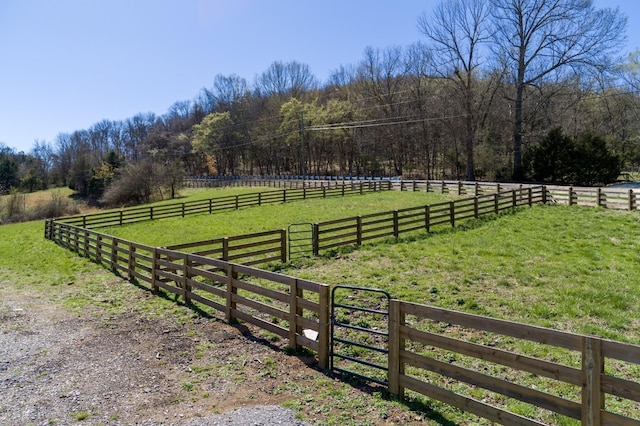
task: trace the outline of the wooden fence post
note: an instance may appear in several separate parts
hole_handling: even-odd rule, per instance
[[[229,257],[229,239],[228,237],[224,237],[222,241],[222,260],[227,261],[228,261]]]
[[[151,206],[150,209],[150,220],[153,220],[153,206]]]
[[[235,209],[238,210],[239,206],[239,195],[236,195],[235,198]]]
[[[601,389],[601,376],[604,370],[604,359],[602,355],[601,343],[600,339],[584,335],[583,340],[582,367],[583,384],[582,391],[582,425],[591,426],[601,426],[601,410],[604,409],[604,395]]]
[[[115,237],[114,239],[113,237],[112,242],[111,257],[110,262],[112,271],[116,272],[117,268],[117,264],[118,258],[117,259],[118,253],[118,241]]]
[[[356,243],[359,248],[362,244],[362,217],[357,215],[356,220]]]
[[[597,206],[600,207],[604,204],[602,188],[598,186],[597,191]]]
[[[285,203],[286,203],[286,189],[287,188],[283,189],[283,197],[282,202]]]
[[[450,201],[449,206],[450,204],[450,222],[452,227],[455,227],[455,205],[454,201]]]
[[[185,215],[185,203],[183,202],[181,206],[181,215],[184,219]]]
[[[543,204],[547,204],[547,188],[544,184],[542,187],[542,200]]]
[[[425,229],[428,234],[430,231],[430,205],[425,205]]]
[[[495,192],[497,193],[494,193],[494,206],[495,214],[498,214],[499,212],[499,192]]]
[[[479,218],[479,201],[478,196],[475,196],[474,199],[474,218],[477,219]]]
[[[329,356],[330,334],[330,308],[329,285],[321,285],[319,289],[319,317],[318,356],[318,363],[320,368],[325,370],[329,368]]]
[[[532,188],[530,187],[528,187],[528,206],[531,207],[532,207],[533,202],[532,197]]]
[[[568,190],[568,204],[570,207],[573,203],[573,188],[571,185]]]
[[[462,195],[463,191],[463,183],[460,181],[458,181],[458,195]]]
[[[628,199],[629,201],[628,206],[630,211],[633,210],[634,210],[634,193],[632,189],[629,189],[628,192]]]
[[[209,202],[209,214],[212,214],[212,200],[210,197]]]
[[[393,213],[393,230],[394,238],[398,239],[399,237],[399,225],[398,210],[394,210]]]
[[[74,227],[74,249],[76,253],[79,253],[79,231],[78,227]]]
[[[233,299],[233,295],[237,293],[237,289],[234,285],[233,281],[236,277],[236,272],[234,271],[233,264],[229,263],[227,265],[227,280],[226,303],[225,319],[230,322],[233,318],[233,312],[236,308],[236,303]]]
[[[297,343],[297,335],[302,333],[302,327],[298,324],[297,317],[303,315],[302,308],[298,306],[298,298],[303,298],[303,292],[298,286],[298,279],[293,277],[291,278],[290,285],[289,320],[289,326],[288,347],[294,349],[298,349],[299,345]]]
[[[96,237],[96,254],[95,259],[96,263],[100,264],[101,262],[101,241],[102,239],[101,234],[97,234]]]
[[[157,273],[158,268],[157,261],[159,257],[159,255],[155,246],[153,249],[152,276],[152,292],[154,293],[158,293],[159,291],[159,287],[156,283],[156,282],[159,278],[158,274]]]
[[[131,282],[134,278],[134,274],[136,265],[135,258],[136,249],[131,242],[130,244],[129,242],[128,263],[128,278]]]
[[[319,254],[319,225],[316,223],[312,225],[312,252],[313,256],[318,256]]]
[[[89,233],[87,229],[83,227],[83,235],[84,251],[85,257],[90,258],[90,252],[89,237]]]
[[[388,364],[389,371],[388,374],[388,389],[391,394],[399,396],[400,398],[404,397],[404,388],[400,386],[400,375],[404,374],[404,364],[400,360],[400,354],[405,348],[405,339],[401,338],[400,328],[405,324],[405,315],[401,312],[399,300],[393,299],[389,303],[389,341]]]
[[[190,265],[189,254],[184,254],[183,271],[183,277],[182,284],[183,300],[185,304],[190,304],[190,299],[189,294],[192,290],[191,284],[190,286],[189,281],[191,277],[189,270]]]
[[[280,232],[280,244],[281,260],[282,264],[287,262],[287,233],[286,229],[281,229]]]
[[[518,207],[517,206],[518,199],[517,195],[516,190],[512,190],[512,208]]]

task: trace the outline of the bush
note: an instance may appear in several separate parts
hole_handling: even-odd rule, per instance
[[[601,137],[586,133],[582,135],[575,141],[571,138],[563,134],[561,129],[555,128],[537,146],[529,150],[525,161],[530,175],[534,181],[587,186],[605,185],[615,181],[619,175],[621,167],[620,159],[609,152],[605,141]]]
[[[183,179],[182,172],[171,165],[148,160],[143,162],[127,165],[111,183],[104,193],[101,202],[108,206],[116,207],[141,204],[164,199],[166,194],[172,198],[176,196]]]
[[[58,192],[52,192],[49,200],[39,203],[32,209],[28,211],[28,220],[37,220],[50,218],[54,218],[79,214],[80,210],[76,203],[64,197]]]

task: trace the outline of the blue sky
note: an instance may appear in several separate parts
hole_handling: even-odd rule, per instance
[[[161,116],[176,101],[193,99],[203,87],[210,87],[216,74],[238,74],[250,82],[275,61],[297,61],[308,65],[321,81],[341,65],[354,64],[360,60],[366,47],[383,48],[394,45],[405,46],[424,39],[416,27],[417,17],[435,7],[439,0],[98,0],[0,0],[0,142],[19,151],[30,152],[35,140],[53,142],[58,133],[84,129],[103,119],[122,120],[141,112],[153,112]],[[619,7],[629,18],[627,51],[640,47],[640,0],[595,0],[597,7]]]

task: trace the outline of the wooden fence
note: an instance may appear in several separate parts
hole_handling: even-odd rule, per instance
[[[86,228],[93,229],[101,227],[116,226],[150,220],[173,217],[183,217],[196,214],[210,214],[221,211],[234,210],[245,207],[288,202],[309,199],[342,196],[387,190],[391,188],[390,182],[381,181],[364,181],[337,185],[335,181],[332,186],[319,182],[320,187],[313,187],[309,185],[299,189],[286,189],[244,194],[178,203],[172,203],[142,207],[135,207],[101,213],[73,216],[56,219],[57,221]]]
[[[53,221],[45,227],[49,230],[48,238],[112,270],[120,275],[156,291],[160,289],[181,296],[185,303],[201,303],[222,313],[227,320],[238,319],[251,323],[287,339],[291,348],[305,347],[317,352],[320,366],[326,369],[328,365],[329,329],[329,286],[318,283],[195,254],[140,244],[64,223]],[[316,340],[308,338],[302,331],[306,329],[313,330],[319,336]],[[258,280],[259,284],[249,282],[252,278]],[[230,249],[228,257],[234,257]],[[242,240],[236,236],[235,241]]]
[[[582,425],[607,425],[640,426],[640,384],[638,380],[640,361],[640,346],[553,330],[396,300],[390,302],[389,357],[389,391],[397,395],[404,395],[405,388],[501,424],[516,425],[535,425],[560,423],[558,416],[579,420]],[[507,398],[547,411],[546,421],[534,420],[537,413],[525,416],[505,409]],[[567,364],[559,363],[547,356],[544,347],[560,348],[566,351]],[[534,355],[500,347],[512,345],[514,340],[535,342],[530,350]],[[459,384],[464,384],[468,392],[478,397],[474,398],[462,394]],[[501,401],[503,404],[491,404],[486,401]]]
[[[544,186],[517,189],[434,204],[365,215],[322,222],[313,225],[312,240],[313,252],[316,256],[322,251],[342,246],[353,245],[359,246],[369,240],[387,237],[393,237],[397,238],[402,234],[419,230],[430,231],[433,227],[444,224],[455,226],[460,221],[479,217],[483,215],[497,213],[520,206],[531,206],[535,203],[544,203],[546,194]]]
[[[640,346],[569,333],[396,300],[390,302],[389,355],[389,391],[404,396],[405,390],[422,394],[501,424],[526,425],[555,424],[559,416],[578,420],[584,425],[640,426],[640,382]],[[131,242],[58,220],[47,220],[45,228],[46,237],[153,291],[163,291],[178,295],[185,303],[201,304],[217,312],[227,320],[239,319],[285,338],[291,348],[303,347],[317,352],[320,368],[328,368],[330,353],[330,305],[328,285],[229,262],[233,260],[256,263],[285,256],[283,230],[267,232],[160,248]],[[544,202],[549,193],[544,187],[519,187],[491,194],[482,194],[486,189],[457,184],[457,191],[480,191],[478,196],[449,202],[316,224],[316,250],[323,250],[345,244],[360,244],[364,241],[442,225],[454,226],[459,221],[519,206]],[[547,346],[566,351],[561,361],[544,357]],[[325,186],[321,194],[307,189],[293,197],[328,196],[330,190]],[[534,414],[522,413],[522,406],[503,402],[512,401],[533,407]],[[525,354],[514,341],[533,342]],[[317,339],[308,338],[304,330],[317,332]],[[404,183],[400,190],[414,189]]]
[[[262,264],[277,261],[283,263],[287,261],[287,234],[285,229],[235,236],[200,241],[167,246],[166,249],[176,251],[186,251],[193,254],[221,259],[227,261],[238,262],[247,265]]]
[[[636,189],[617,187],[581,187],[550,185],[545,185],[547,201],[566,205],[597,206],[605,208],[623,210],[638,210],[638,194],[640,190]],[[508,190],[520,189],[541,186],[539,185],[508,183],[472,182],[454,181],[416,181],[391,180],[390,184],[394,190],[407,191],[418,191],[448,193],[459,195],[471,195],[475,196]]]
[[[203,256],[214,256],[219,259],[248,265],[263,264],[275,261],[286,262],[287,253],[286,246],[286,230],[281,230],[269,231],[175,245],[162,248],[174,251],[184,251]],[[92,230],[48,219],[45,226],[45,238],[53,240],[59,244],[82,255],[97,260],[99,264],[104,258],[115,258],[120,255],[120,248],[129,245],[129,241]]]

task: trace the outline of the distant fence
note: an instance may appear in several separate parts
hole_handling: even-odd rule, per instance
[[[397,238],[402,234],[419,230],[429,231],[435,226],[445,224],[453,227],[460,221],[468,219],[476,219],[483,215],[497,213],[520,206],[531,206],[536,203],[546,203],[546,192],[543,186],[517,189],[445,202],[427,205],[322,222],[313,225],[313,252],[316,256],[322,251],[342,246],[353,245],[360,246],[366,241],[387,237],[393,237]]]
[[[73,216],[56,219],[57,221],[90,229],[111,226],[117,226],[150,220],[199,214],[208,214],[247,207],[317,198],[323,198],[367,193],[388,190],[392,188],[389,182],[377,181],[368,181],[328,186],[312,187],[307,186],[299,189],[290,189],[274,190],[184,202],[177,202],[144,207],[135,207],[101,213]]]
[[[638,199],[639,189],[612,187],[582,187],[551,185],[544,185],[547,201],[565,205],[595,206],[612,209],[627,210],[638,210]],[[541,187],[537,184],[500,183],[452,181],[415,181],[394,180],[390,182],[394,190],[407,191],[418,191],[448,193],[459,195],[479,195],[516,189]]]
[[[332,176],[276,176],[269,179],[261,177],[242,177],[238,176],[233,179],[189,178],[184,183],[190,187],[225,186],[239,186],[250,187],[261,186],[278,188],[282,187],[297,188],[310,188],[322,186],[328,187],[351,184],[361,182],[385,182],[390,185],[388,189],[404,191],[414,191],[448,193],[458,195],[471,195],[475,196],[517,189],[542,186],[538,184],[439,180],[403,180],[399,178],[346,177]],[[554,185],[544,185],[549,201],[567,205],[596,206],[612,209],[631,210],[639,210],[638,197],[640,189],[613,187],[581,187]],[[208,181],[216,184],[207,185]]]
[[[405,389],[419,393],[501,424],[512,425],[541,425],[550,423],[532,419],[540,415],[520,406],[520,414],[508,409],[508,400],[518,401],[548,411],[547,420],[559,415],[578,420],[584,425],[611,425],[640,426],[640,385],[637,372],[640,365],[640,346],[485,317],[396,300],[390,302],[389,357],[389,389],[392,394],[404,395]],[[564,364],[544,355],[548,347],[566,349],[568,362]],[[538,346],[532,347],[525,353],[516,352],[503,343],[508,342],[513,346],[513,339],[533,342]],[[441,326],[434,329],[433,324],[446,324],[445,331]],[[460,386],[466,386],[466,397],[460,390]],[[550,424],[567,423],[552,419]],[[500,405],[487,401],[503,401]],[[527,417],[522,412],[530,413]]]

